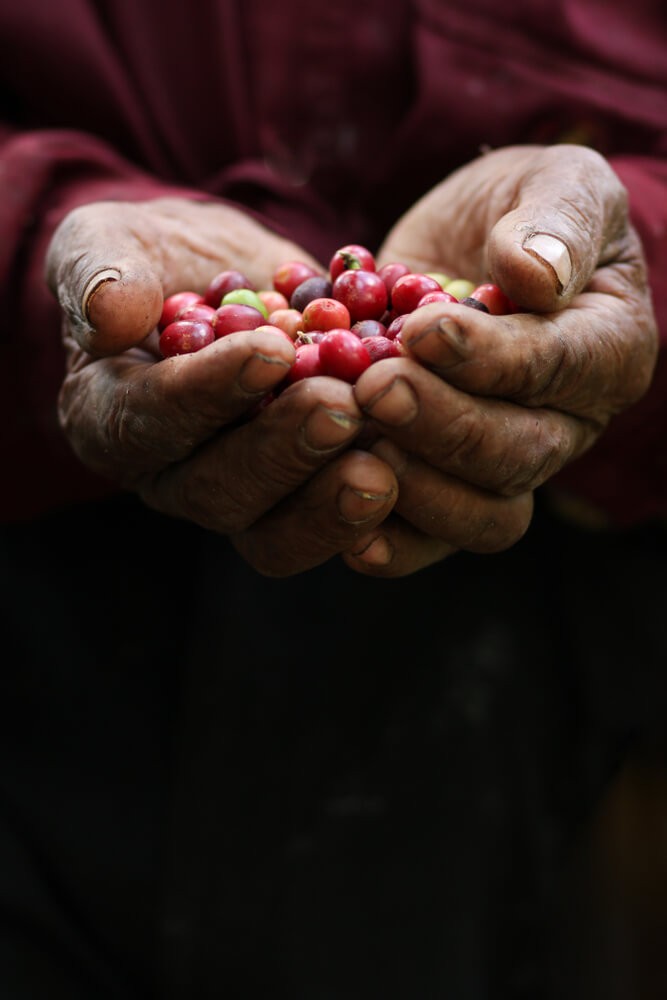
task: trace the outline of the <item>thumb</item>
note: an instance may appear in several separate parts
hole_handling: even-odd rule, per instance
[[[549,312],[563,308],[586,286],[599,263],[627,225],[626,194],[621,182],[603,157],[591,149],[580,146],[561,145],[540,149],[518,185],[516,207],[500,218],[491,231],[488,244],[488,264],[490,274],[512,300],[528,311]]]
[[[80,300],[81,318],[77,339],[82,347],[93,354],[104,355],[119,353],[144,340],[157,324],[163,307],[163,292],[160,280],[141,257],[123,257],[116,260],[113,267],[106,267],[91,276],[81,294]]]
[[[69,321],[69,332],[86,352],[99,356],[117,354],[141,342],[155,327],[160,317],[163,301],[162,282],[149,255],[135,235],[116,205],[114,214],[104,202],[71,211],[55,231],[46,256],[46,280]]]

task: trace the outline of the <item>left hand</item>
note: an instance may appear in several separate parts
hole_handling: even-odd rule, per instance
[[[478,282],[494,280],[523,311],[496,317],[462,305],[430,305],[414,312],[404,325],[402,337],[411,357],[393,359],[371,366],[356,383],[356,400],[382,435],[371,450],[394,467],[401,488],[393,514],[379,527],[361,539],[344,558],[357,571],[396,577],[415,571],[459,549],[490,553],[510,546],[524,534],[532,517],[533,491],[594,443],[612,417],[637,401],[648,388],[657,356],[657,333],[641,244],[629,220],[625,190],[604,157],[582,146],[511,147],[481,156],[434,188],[394,226],[378,255],[378,264],[399,260],[418,271],[441,271]]]

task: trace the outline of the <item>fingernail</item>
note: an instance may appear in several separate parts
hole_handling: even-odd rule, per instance
[[[341,516],[348,524],[359,525],[371,520],[378,516],[378,506],[385,504],[390,498],[390,494],[376,494],[366,491],[353,489],[346,486],[340,492],[337,499],[338,509]]]
[[[239,372],[238,383],[243,391],[251,394],[271,388],[278,383],[290,368],[290,364],[281,358],[257,353],[248,358]]]
[[[388,384],[362,408],[374,418],[383,423],[395,426],[400,426],[410,423],[417,415],[419,407],[417,398],[411,386],[402,378],[398,377]]]
[[[553,235],[542,233],[536,233],[527,237],[523,244],[523,249],[552,269],[558,283],[558,293],[562,294],[569,284],[572,273],[572,264],[568,247],[563,241]]]
[[[335,448],[352,439],[362,426],[362,421],[355,419],[345,412],[332,410],[318,404],[307,418],[303,428],[304,439],[307,446],[315,451],[322,452]]]
[[[91,278],[83,293],[81,304],[82,313],[90,323],[90,312],[91,300],[99,289],[106,283],[120,280],[122,274],[117,269],[109,268],[99,272]]]
[[[447,364],[447,358],[443,356],[443,343],[452,355],[451,362],[455,363],[468,357],[470,353],[470,342],[461,327],[450,317],[442,317],[435,325],[430,325],[409,339],[404,339],[410,349],[420,344],[419,354],[424,360],[436,363],[441,367]]]
[[[374,536],[370,539],[364,539],[360,547],[352,551],[351,555],[371,566],[385,566],[389,564],[393,557],[394,551],[387,538],[383,535]]]

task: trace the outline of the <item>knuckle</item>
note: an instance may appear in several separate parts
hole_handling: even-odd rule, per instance
[[[293,467],[277,454],[277,449],[262,448],[259,453],[254,449],[235,448],[233,457],[214,442],[198,460],[189,464],[189,469],[179,482],[181,504],[191,517],[203,526],[220,532],[236,534],[247,531],[279,498],[288,495],[303,478],[302,474],[296,475]]]
[[[290,549],[286,552],[283,548],[276,545],[275,538],[267,537],[265,533],[252,530],[243,530],[237,533],[232,533],[230,537],[231,544],[248,565],[258,574],[267,578],[284,579],[297,574],[303,568],[299,563],[294,552]]]
[[[194,462],[188,463],[189,469],[182,479],[183,501],[200,523],[219,531],[238,533],[246,530],[270,507],[271,499],[287,490],[280,477],[286,474],[269,450],[259,455],[252,449],[237,447],[230,453],[223,442],[214,442]]]
[[[566,335],[554,319],[544,320],[541,332],[544,340],[551,345],[548,354],[531,355],[526,367],[526,391],[521,396],[530,405],[539,405],[547,399],[551,404],[560,400],[572,391],[572,386],[579,386],[596,363],[592,347],[585,339],[575,338]]]
[[[180,479],[177,500],[178,507],[183,513],[202,527],[224,533],[243,531],[251,522],[247,504],[234,495],[212,476],[201,470],[196,470]]]
[[[632,405],[643,397],[651,385],[658,357],[659,345],[657,322],[652,321],[647,324],[642,337],[643,349],[636,351],[633,357],[634,362],[622,382],[624,390],[624,400],[626,405]]]
[[[479,522],[477,532],[465,547],[480,554],[491,554],[505,551],[517,543],[525,534],[532,520],[533,508],[533,496],[529,491],[510,500],[501,501],[495,504],[494,513]]]
[[[536,488],[560,470],[572,450],[571,440],[562,423],[547,421],[536,414],[532,426],[526,436],[526,442],[519,450],[513,441],[507,443],[497,458],[494,484],[494,488],[503,496],[514,497]]]
[[[450,462],[459,467],[463,467],[478,460],[485,443],[485,430],[484,423],[472,409],[465,409],[456,414],[449,422],[444,429],[444,438],[441,443],[441,456],[446,462]]]
[[[501,495],[511,497],[535,488],[561,468],[573,447],[570,429],[565,419],[550,419],[546,413],[537,409],[532,412],[528,411],[522,426],[517,427],[507,420],[500,428],[493,426],[487,434],[484,420],[479,420],[471,411],[465,411],[454,419],[448,427],[449,447],[445,449],[444,462],[460,473],[475,469],[475,481]]]
[[[604,325],[600,327],[599,338],[605,352],[604,366],[596,356],[596,346],[591,347],[591,354],[586,373],[594,391],[588,390],[588,400],[581,407],[582,412],[588,413],[594,418],[605,420],[613,413],[622,411],[642,398],[650,386],[657,361],[659,341],[656,323],[650,313],[645,313],[619,337],[617,318],[608,316]]]

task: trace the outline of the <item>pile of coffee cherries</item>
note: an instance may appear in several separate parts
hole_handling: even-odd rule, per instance
[[[380,359],[402,355],[401,329],[407,315],[423,305],[434,302],[457,302],[497,315],[515,312],[516,306],[495,283],[476,284],[438,272],[418,273],[402,263],[387,263],[378,268],[372,253],[363,245],[349,244],[336,250],[324,275],[304,260],[288,260],[274,271],[271,288],[256,289],[242,272],[232,269],[222,270],[212,279],[203,295],[192,291],[181,291],[166,298],[158,325],[160,352],[164,358],[195,352],[232,333],[257,329],[270,330],[289,337],[296,347],[296,358],[280,388],[307,377],[326,374],[353,384],[365,369]]]

